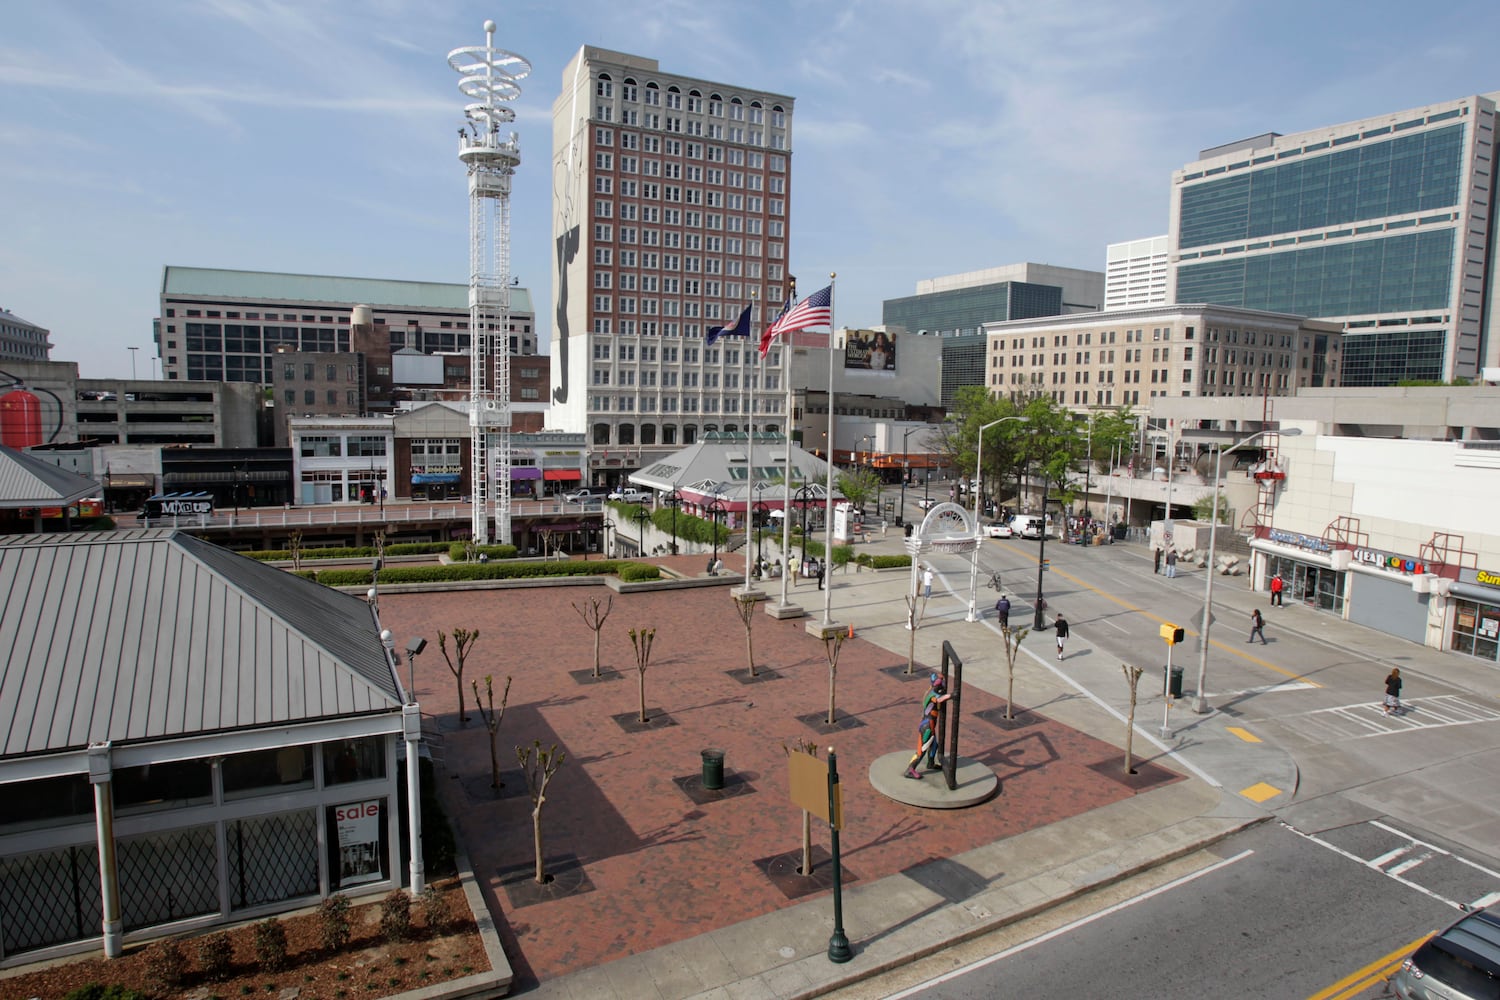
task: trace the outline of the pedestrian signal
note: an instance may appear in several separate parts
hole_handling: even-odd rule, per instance
[[[1163,623],[1159,629],[1160,636],[1169,645],[1181,644],[1185,638],[1185,629],[1170,623]]]

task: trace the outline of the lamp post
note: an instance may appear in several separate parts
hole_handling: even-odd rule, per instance
[[[603,536],[603,541],[604,557],[607,559],[613,559],[613,547],[610,542],[610,532],[617,532],[617,526],[607,518],[602,521],[601,529]]]
[[[764,484],[757,484],[756,491],[757,498],[754,504],[754,519],[751,526],[756,532],[757,545],[756,576],[760,577],[763,564],[763,535],[762,531],[768,507],[760,498]]]
[[[812,484],[806,484],[797,490],[795,496],[801,511],[801,562],[805,565],[807,561],[807,503],[814,495]]]
[[[713,553],[712,564],[716,565],[718,561],[718,526],[720,518],[727,513],[727,508],[721,499],[715,498],[705,507],[711,518],[713,541]]]
[[[638,543],[640,548],[640,555],[644,557],[646,553],[645,526],[651,520],[651,512],[644,506],[637,506],[630,516],[637,522]]]
[[[677,533],[677,511],[683,500],[681,494],[675,489],[661,496],[661,502],[671,508],[672,514],[672,531],[671,552],[674,556],[678,554]]]
[[[1026,416],[1011,416],[1000,418],[980,426],[977,438],[976,459],[976,473],[972,486],[974,510],[973,514],[975,538],[971,562],[970,599],[967,621],[972,622],[978,621],[977,596],[978,557],[983,538],[980,523],[983,436],[986,431],[1002,423],[1016,421],[1025,422]]]
[[[136,360],[139,347],[131,346],[126,349],[131,352],[132,377],[132,381],[136,380],[137,376],[136,369]]]
[[[1219,487],[1223,455],[1243,447],[1268,434],[1275,433],[1290,437],[1302,434],[1300,427],[1277,431],[1268,429],[1256,433],[1224,449],[1217,450],[1213,485],[1213,504],[1210,527],[1210,544],[1206,569],[1203,615],[1201,624],[1198,677],[1192,710],[1197,714],[1203,714],[1209,711],[1205,690],[1211,622],[1211,604],[1215,571],[1215,560]]]
[[[902,527],[904,523],[904,500],[906,487],[909,476],[909,459],[907,451],[907,438],[918,428],[912,427],[905,430],[902,437],[902,472],[901,491],[896,520],[897,527]]]
[[[1033,631],[1040,631],[1046,629],[1043,607],[1043,575],[1046,563],[1044,558],[1047,533],[1046,520],[1047,482],[1044,474],[1042,489],[1040,513],[1041,521],[1041,528],[1038,555],[1037,583],[1034,605],[1034,612]]]
[[[415,702],[415,686],[414,675],[416,658],[426,649],[426,639],[418,637],[409,641],[406,651],[409,670],[409,686],[408,697],[411,702]]]

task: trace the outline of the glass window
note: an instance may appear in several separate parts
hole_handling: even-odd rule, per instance
[[[0,827],[21,828],[52,826],[71,818],[81,822],[91,821],[94,813],[92,789],[87,774],[77,774],[35,780],[7,785],[4,795],[0,795]]]
[[[212,802],[212,771],[208,760],[196,759],[185,761],[152,764],[116,769],[111,782],[115,809],[120,813],[153,811]]]
[[[322,750],[325,785],[330,785],[383,778],[385,774],[385,753],[382,739],[377,736],[323,743]]]
[[[1492,661],[1500,660],[1500,607],[1479,602],[1455,598],[1452,605],[1454,623],[1449,647],[1454,651]]]
[[[221,766],[224,797],[230,799],[312,786],[313,779],[311,746],[296,746],[230,755],[225,758]]]

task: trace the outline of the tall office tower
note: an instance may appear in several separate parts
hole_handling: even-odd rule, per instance
[[[713,431],[785,430],[784,350],[775,347],[759,372],[753,362],[756,337],[788,296],[787,246],[793,99],[782,95],[663,73],[655,60],[584,46],[563,71],[563,89],[553,106],[553,416],[558,429],[587,433],[597,467],[633,468]],[[751,338],[726,338],[706,347],[703,336],[712,325],[733,326],[746,305],[751,307]],[[823,286],[820,281],[804,281],[803,295]]]
[[[1113,310],[1163,304],[1167,301],[1168,259],[1169,236],[1161,236],[1109,244],[1106,253],[1105,291],[1104,310]]]
[[[1495,115],[1498,92],[1291,135],[1271,133],[1203,151],[1199,160],[1174,173],[1170,215],[1170,270],[1168,302],[1223,304],[1337,321],[1344,329],[1343,385],[1384,386],[1403,380],[1471,379],[1500,360],[1500,318],[1496,317],[1495,238],[1496,228]]]

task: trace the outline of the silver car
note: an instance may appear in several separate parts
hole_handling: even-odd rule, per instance
[[[1405,1000],[1493,1000],[1500,995],[1500,907],[1491,907],[1466,914],[1419,946],[1402,964],[1391,980],[1394,995]]]

